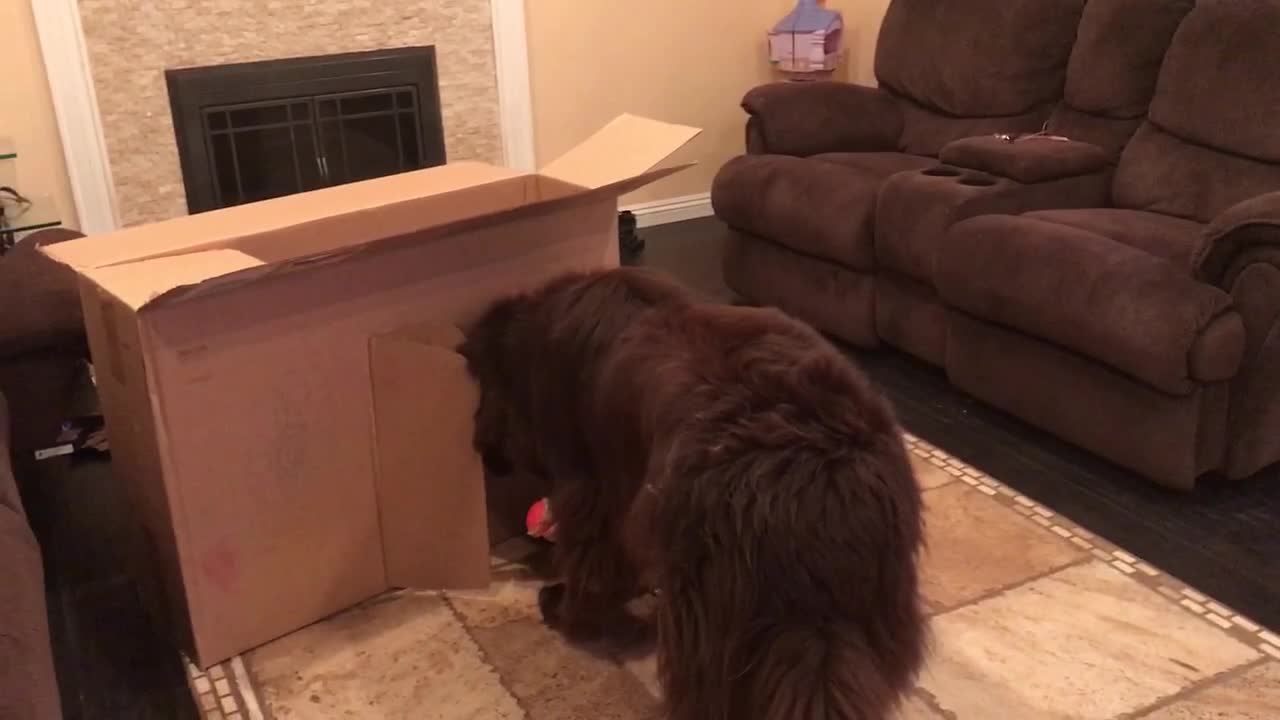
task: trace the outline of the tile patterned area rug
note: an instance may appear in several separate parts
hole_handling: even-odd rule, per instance
[[[924,592],[933,621],[934,645],[930,662],[902,712],[902,720],[1265,720],[1280,718],[1280,636],[1242,616],[916,438],[908,438],[927,503],[929,546],[922,571]],[[489,592],[437,594],[402,592],[378,598],[202,673],[189,666],[191,686],[207,720],[274,720],[360,718],[405,718],[447,720],[661,720],[652,658],[624,661],[600,657],[566,645],[540,623],[535,601],[539,580],[519,559],[530,546],[520,542],[502,547]]]

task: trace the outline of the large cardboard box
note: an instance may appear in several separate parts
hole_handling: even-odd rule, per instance
[[[681,168],[652,169],[698,133],[695,129],[624,115],[535,175],[469,161],[182,218],[46,247],[43,252],[76,270],[108,429],[116,478],[128,490],[154,560],[162,606],[197,665],[209,666],[395,586],[446,588],[485,582],[488,538],[480,464],[470,446],[470,412],[476,393],[452,347],[457,331],[497,296],[528,288],[562,272],[617,264],[617,196]]]

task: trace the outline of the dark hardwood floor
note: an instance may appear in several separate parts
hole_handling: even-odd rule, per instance
[[[187,686],[181,659],[174,645],[144,609],[140,586],[129,573],[125,547],[140,541],[140,531],[118,486],[113,480],[111,464],[104,459],[57,458],[24,468],[20,475],[24,501],[44,559],[47,602],[56,669],[65,720],[195,720],[199,715]],[[96,403],[86,382],[75,413],[95,412]]]
[[[949,386],[941,371],[894,350],[847,350],[894,403],[907,429],[1051,508],[1271,628],[1280,627],[1280,467],[1243,482],[1202,480],[1194,493],[1173,493],[971,398]],[[725,229],[716,219],[708,218],[641,230],[647,250],[633,262],[663,269],[717,299],[729,300],[734,296],[724,284],[719,265]]]

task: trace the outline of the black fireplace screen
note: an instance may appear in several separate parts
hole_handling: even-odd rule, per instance
[[[441,164],[445,158],[433,48],[407,49],[178,70],[167,73],[189,211],[194,213]]]

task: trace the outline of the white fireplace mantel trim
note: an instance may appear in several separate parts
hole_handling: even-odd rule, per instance
[[[530,85],[525,8],[525,0],[490,0],[494,40],[496,75],[505,165],[514,169],[531,172],[536,170],[533,112]]]
[[[32,0],[31,3],[52,97],[67,170],[81,230],[87,234],[110,232],[120,226],[104,135],[78,8],[78,0]]]
[[[77,0],[31,0],[65,157],[68,174],[82,231],[88,234],[106,233],[120,227],[108,155]],[[515,169],[531,171],[536,168],[524,0],[491,0],[491,7],[500,119],[505,164]]]

